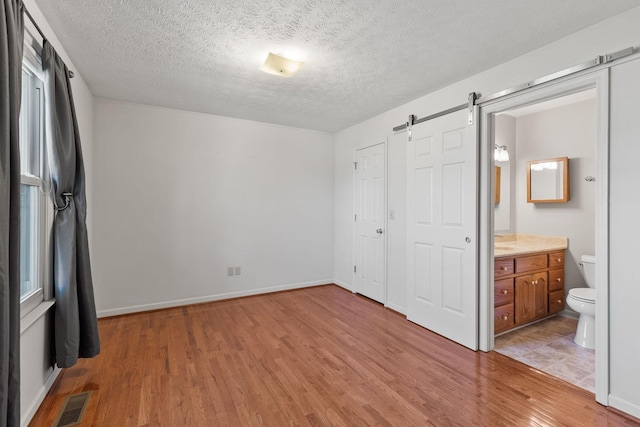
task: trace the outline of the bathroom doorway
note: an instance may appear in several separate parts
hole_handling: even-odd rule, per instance
[[[488,166],[483,178],[485,220],[487,224],[486,258],[481,263],[487,271],[481,273],[481,295],[485,296],[487,320],[485,341],[488,350],[493,349],[595,393],[598,401],[607,405],[608,385],[608,348],[606,315],[596,315],[598,338],[595,351],[576,345],[573,341],[578,315],[565,304],[569,288],[587,287],[580,265],[582,255],[594,255],[605,262],[598,264],[597,293],[599,303],[603,294],[606,302],[608,269],[606,263],[607,245],[607,159],[608,145],[607,124],[608,94],[607,90],[608,72],[604,70],[570,78],[481,107],[481,148],[484,154],[483,164]],[[498,308],[494,291],[509,293],[497,287],[503,273],[493,271],[494,260],[511,258],[514,271],[507,271],[507,278],[516,281],[518,256],[524,261],[542,253],[550,261],[547,266],[532,267],[539,276],[528,278],[529,282],[543,284],[545,291],[538,291],[537,302],[531,306],[541,308],[523,324],[524,314],[512,309],[517,320],[506,320],[507,326],[502,324],[504,306]],[[532,203],[527,173],[527,163],[537,161],[546,165],[564,157],[568,158],[568,198],[566,202]],[[535,247],[538,243],[551,240],[550,246]],[[551,265],[552,256],[559,261],[558,265]],[[606,307],[597,307],[598,313],[606,312]],[[522,248],[528,239],[533,247]],[[559,293],[556,280],[564,285]]]

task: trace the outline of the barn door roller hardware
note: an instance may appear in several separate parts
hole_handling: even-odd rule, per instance
[[[472,112],[473,106],[468,103],[465,103],[440,112],[435,114],[418,119],[415,119],[416,115],[409,115],[410,121],[413,119],[411,126],[415,125],[458,111],[465,109],[470,107]],[[409,128],[409,122],[406,123],[393,128],[393,131],[396,132],[404,130]],[[474,91],[469,94],[470,103],[472,98],[475,106],[475,100],[479,97]]]

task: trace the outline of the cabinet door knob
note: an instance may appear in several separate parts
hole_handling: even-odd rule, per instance
[[[561,262],[563,260],[561,258],[557,258],[557,262]]]
[[[555,301],[557,302],[556,303],[560,304],[563,302],[561,301],[563,300],[559,299]]]
[[[557,283],[558,282],[561,282],[563,280],[560,278],[556,278]]]
[[[508,320],[508,314],[507,316],[506,314],[502,316],[502,320]]]
[[[508,291],[509,290],[506,289],[502,290],[502,293],[506,295],[507,293],[508,295]]]
[[[537,284],[537,280],[535,280],[531,282],[532,285],[536,285]]]
[[[507,271],[509,269],[505,266],[504,266],[500,268],[504,271]]]

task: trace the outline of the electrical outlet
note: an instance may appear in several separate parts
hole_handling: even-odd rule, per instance
[[[240,266],[236,266],[235,269],[235,275],[240,275],[241,273],[241,268]]]
[[[227,270],[227,276],[234,276],[234,268],[232,267],[228,267]]]

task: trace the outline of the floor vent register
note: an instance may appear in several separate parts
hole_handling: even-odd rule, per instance
[[[53,425],[53,427],[64,427],[77,425],[81,422],[88,402],[92,392],[88,391],[82,393],[69,396],[66,400],[62,410]]]

